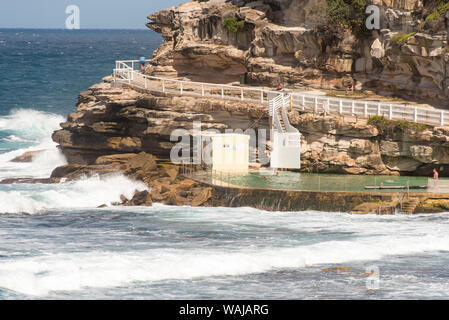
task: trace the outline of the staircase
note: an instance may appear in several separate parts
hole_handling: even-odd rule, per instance
[[[420,201],[420,199],[418,198],[408,198],[402,202],[402,207],[401,212],[404,213],[409,214],[413,214]]]
[[[278,117],[280,126],[281,126],[282,132],[287,132],[285,124],[283,120],[282,114],[281,113],[281,109],[278,109],[277,108],[276,113]]]

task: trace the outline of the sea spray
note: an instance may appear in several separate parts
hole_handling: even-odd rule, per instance
[[[0,179],[11,178],[48,178],[55,167],[63,165],[67,163],[65,157],[51,138],[53,131],[58,129],[60,123],[65,120],[62,116],[30,109],[19,109],[11,111],[9,115],[0,117],[0,135],[4,136],[0,141],[0,147],[3,151],[0,154]],[[42,151],[34,157],[32,162],[10,162],[16,157],[31,151]]]
[[[132,198],[136,190],[140,191],[149,190],[144,183],[131,180],[121,174],[103,178],[96,176],[75,181],[56,184],[45,184],[0,186],[0,214],[37,214],[52,209],[93,208],[104,204],[109,205],[115,202],[120,202],[120,196],[123,195],[128,198]]]

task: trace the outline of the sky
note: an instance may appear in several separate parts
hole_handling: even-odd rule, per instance
[[[71,5],[76,5],[79,9],[79,13],[80,29],[145,29],[146,17],[150,14],[159,10],[190,1],[191,0],[78,0],[0,0],[0,28],[66,28],[66,21],[71,14],[66,14],[66,8]]]

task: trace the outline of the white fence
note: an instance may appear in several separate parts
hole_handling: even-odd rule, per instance
[[[210,97],[262,103],[266,103],[271,99],[279,95],[279,92],[255,88],[227,85],[187,81],[144,75],[135,69],[140,67],[140,62],[137,60],[130,60],[128,61],[117,61],[114,71],[114,77],[116,81],[122,81],[137,85],[143,88],[149,89],[153,89],[164,92],[175,93],[181,95],[192,95],[204,97]]]
[[[394,120],[406,120],[412,122],[421,123],[440,126],[449,125],[449,112],[444,110],[397,104],[389,104],[377,102],[330,98],[323,96],[315,96],[298,93],[293,93],[293,107],[299,108],[299,110],[315,112],[315,113],[324,112],[332,114],[360,116],[358,117],[368,118],[372,116],[382,116],[387,119]]]
[[[449,125],[449,112],[444,110],[397,104],[390,104],[367,101],[331,98],[324,96],[315,96],[304,93],[300,93],[292,92],[290,102],[293,107],[303,111],[308,111],[317,113],[324,112],[332,114],[356,116],[366,118],[377,115],[392,120],[406,120],[412,122],[421,123],[440,126]],[[140,66],[140,60],[129,60],[127,61],[117,61],[114,71],[114,79],[117,81],[122,81],[134,84],[147,89],[151,89],[183,95],[190,95],[264,103],[266,103],[282,94],[278,91],[275,91],[237,86],[197,82],[187,81],[144,75],[137,70]],[[285,99],[282,99],[285,105]]]

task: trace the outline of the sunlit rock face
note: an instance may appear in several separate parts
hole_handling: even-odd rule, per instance
[[[240,81],[240,76],[245,73],[247,82],[274,86],[281,80],[291,85],[304,84],[317,88],[340,89],[345,88],[352,79],[356,80],[357,89],[366,89],[385,95],[396,95],[435,103],[444,106],[449,96],[449,54],[446,28],[437,24],[437,30],[427,31],[421,27],[425,21],[424,17],[433,11],[429,1],[424,6],[421,0],[374,0],[366,2],[380,7],[380,30],[375,30],[361,36],[342,26],[328,27],[328,0],[276,0],[254,1],[237,0],[231,1],[214,0],[201,2],[194,1],[160,11],[149,16],[148,27],[162,34],[164,42],[154,54],[152,65],[146,69],[148,74],[182,77],[197,80],[226,83]],[[228,30],[224,25],[226,18],[234,18],[245,23],[235,32]],[[396,40],[408,34],[402,41]]]

